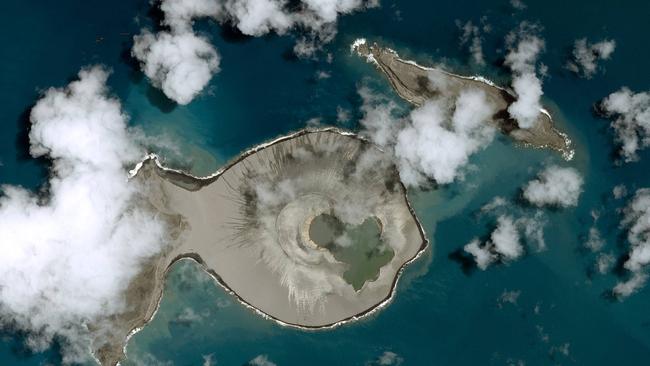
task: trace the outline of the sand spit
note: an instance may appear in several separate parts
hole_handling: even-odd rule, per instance
[[[257,313],[282,325],[305,329],[322,329],[335,327],[361,318],[382,308],[390,302],[403,267],[420,256],[427,245],[427,239],[408,200],[395,168],[378,148],[356,135],[333,128],[316,130],[303,130],[248,150],[226,167],[207,177],[196,177],[162,166],[155,156],[148,157],[132,171],[132,179],[143,180],[149,188],[150,203],[169,217],[177,232],[176,244],[152,262],[130,286],[127,299],[132,311],[114,320],[114,335],[109,342],[95,347],[94,355],[104,365],[114,365],[124,357],[124,348],[129,338],[138,331],[156,314],[162,295],[166,273],[176,261],[186,258],[194,260],[241,303]],[[367,282],[357,291],[341,277],[347,265],[336,260],[328,250],[310,245],[309,224],[315,217],[324,213],[331,214],[354,226],[369,217],[376,217],[381,223],[381,238],[394,252],[393,259],[381,268],[377,280]]]
[[[369,45],[365,39],[357,39],[351,46],[351,51],[357,54],[376,66],[389,81],[392,87],[401,98],[416,106],[420,106],[428,99],[439,96],[448,97],[455,97],[464,89],[471,88],[484,90],[488,99],[497,106],[497,112],[493,117],[493,121],[502,132],[525,146],[537,148],[549,148],[561,153],[566,160],[572,160],[575,151],[571,148],[571,141],[566,134],[556,129],[551,116],[545,109],[541,109],[537,123],[531,129],[521,129],[509,115],[506,108],[516,100],[512,92],[497,85],[484,77],[476,76],[462,76],[447,72],[439,68],[426,67],[419,65],[413,61],[401,59],[394,50],[375,44]]]

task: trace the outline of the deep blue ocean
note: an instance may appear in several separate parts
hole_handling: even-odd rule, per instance
[[[350,42],[361,36],[392,46],[404,56],[425,63],[444,63],[452,72],[485,75],[494,80],[507,82],[508,73],[501,68],[505,34],[524,20],[540,23],[547,48],[541,59],[550,69],[543,85],[546,104],[575,143],[576,158],[568,164],[552,152],[520,148],[502,137],[472,158],[473,169],[465,180],[433,191],[409,193],[432,244],[424,256],[406,270],[393,303],[383,311],[361,321],[332,330],[310,332],[283,328],[243,308],[190,263],[179,263],[170,275],[158,316],[129,342],[127,365],[201,365],[208,354],[219,365],[241,365],[261,354],[279,366],[302,365],[377,365],[383,352],[393,352],[406,365],[650,365],[650,288],[646,288],[622,301],[613,301],[604,295],[619,279],[616,273],[591,274],[595,256],[582,249],[594,209],[602,213],[597,225],[607,242],[605,249],[621,256],[627,248],[618,210],[626,201],[612,199],[611,188],[624,182],[630,191],[650,185],[650,151],[640,153],[640,161],[617,166],[612,159],[616,149],[608,121],[595,116],[593,104],[625,84],[635,91],[650,90],[650,20],[650,2],[526,0],[527,9],[515,12],[507,0],[483,1],[456,0],[452,2],[382,0],[381,8],[340,18],[337,38],[325,48],[333,55],[332,63],[291,58],[292,36],[239,37],[211,22],[199,22],[196,27],[209,36],[222,56],[221,72],[214,77],[206,92],[186,107],[177,107],[151,86],[128,57],[133,35],[152,22],[149,0],[73,0],[51,1],[4,0],[0,17],[0,184],[17,184],[37,189],[47,178],[47,161],[31,159],[27,147],[28,114],[43,88],[66,85],[84,65],[103,63],[114,70],[108,84],[122,102],[131,124],[176,146],[181,154],[178,163],[202,175],[213,171],[246,148],[305,126],[309,119],[320,118],[322,122],[356,130],[361,100],[356,91],[363,81],[402,103],[374,68],[349,53]],[[512,264],[491,267],[487,271],[467,270],[452,255],[473,237],[489,234],[490,221],[476,212],[496,195],[516,200],[522,186],[550,161],[577,168],[585,178],[585,190],[576,209],[545,210],[547,251],[530,253]],[[589,80],[577,78],[563,67],[575,39],[583,37],[596,41],[606,37],[618,43],[612,59],[603,63],[606,71]],[[56,349],[34,355],[23,347],[21,335],[1,332],[0,365],[43,365],[59,363]],[[492,31],[484,36],[485,68],[470,68],[468,53],[459,47],[456,20],[478,22],[484,16]],[[340,124],[336,122],[337,106],[351,111],[351,121]],[[507,292],[520,294],[514,304],[499,299]],[[329,79],[317,79],[319,70],[331,74]]]

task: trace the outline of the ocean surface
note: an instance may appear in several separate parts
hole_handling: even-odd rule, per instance
[[[390,351],[406,365],[650,365],[650,288],[646,288],[623,301],[612,301],[604,294],[620,279],[615,273],[593,274],[594,255],[582,249],[594,209],[601,213],[597,225],[607,242],[605,249],[621,257],[627,248],[618,210],[626,201],[613,199],[612,188],[624,182],[630,191],[650,185],[650,151],[640,153],[640,162],[614,165],[615,147],[608,121],[594,115],[593,104],[625,84],[635,91],[650,90],[650,49],[647,38],[650,33],[650,2],[524,0],[528,8],[515,12],[507,0],[438,2],[383,0],[381,8],[340,18],[337,38],[325,48],[333,56],[331,64],[322,55],[318,61],[291,58],[292,36],[241,37],[211,22],[198,22],[197,27],[212,39],[222,57],[221,72],[214,77],[206,92],[186,107],[176,106],[150,86],[128,55],[134,33],[152,22],[149,0],[81,1],[43,1],[5,0],[0,15],[1,58],[0,81],[0,184],[18,184],[37,190],[47,178],[47,162],[29,157],[26,137],[29,110],[44,88],[67,85],[82,66],[101,63],[114,70],[108,83],[130,117],[130,123],[161,142],[157,148],[174,164],[207,175],[250,146],[306,126],[315,117],[325,124],[356,130],[361,100],[356,89],[364,83],[402,103],[375,69],[349,53],[349,44],[358,36],[385,43],[405,56],[426,64],[443,64],[456,73],[484,75],[498,82],[507,80],[508,74],[501,66],[505,35],[523,20],[540,23],[547,47],[541,59],[548,67],[548,77],[544,79],[545,102],[561,127],[573,138],[576,158],[568,164],[553,152],[521,148],[502,137],[471,159],[473,168],[463,181],[431,191],[410,191],[410,195],[432,245],[425,254],[405,271],[391,306],[361,321],[332,330],[310,332],[281,327],[246,310],[190,262],[181,262],[171,271],[159,312],[151,323],[128,342],[126,365],[202,365],[207,358],[217,365],[241,365],[262,354],[277,365],[380,365],[379,357]],[[585,178],[585,190],[576,209],[546,210],[546,251],[529,251],[523,259],[483,271],[467,269],[454,255],[469,239],[489,234],[493,220],[477,212],[497,195],[516,201],[522,185],[550,162],[577,168]],[[618,47],[602,73],[589,80],[576,78],[563,67],[575,39],[583,37],[596,41],[605,37],[615,39]],[[0,365],[33,365],[58,364],[57,348],[35,354],[22,347],[23,335],[4,331],[0,341]],[[487,65],[479,69],[469,66],[469,54],[459,47],[456,20],[479,22],[483,16],[490,29],[483,42]],[[337,123],[337,108],[349,111],[350,121]],[[320,70],[331,77],[318,79]]]

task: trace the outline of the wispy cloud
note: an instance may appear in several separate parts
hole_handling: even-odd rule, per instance
[[[598,70],[598,62],[602,60],[608,60],[613,53],[616,47],[616,42],[613,40],[608,40],[606,39],[593,44],[589,43],[586,38],[582,38],[575,41],[573,50],[572,51],[572,59],[568,61],[566,66],[569,70],[582,77],[589,79],[595,75]]]

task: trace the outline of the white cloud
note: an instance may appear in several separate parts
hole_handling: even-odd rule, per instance
[[[128,181],[125,165],[140,159],[144,152],[132,139],[118,100],[109,96],[105,84],[109,73],[100,67],[80,71],[79,80],[71,83],[65,88],[47,90],[31,111],[30,151],[33,157],[46,156],[51,159],[50,178],[46,198],[16,186],[3,186],[0,201],[0,232],[2,252],[0,259],[0,314],[4,322],[28,333],[28,346],[36,350],[44,350],[55,337],[62,342],[63,363],[87,361],[91,339],[102,336],[89,330],[88,325],[95,324],[125,310],[123,292],[144,262],[159,251],[167,239],[165,224],[142,204],[141,188],[136,181]]]
[[[637,151],[645,148],[650,145],[650,92],[644,92],[634,93],[625,86],[618,91],[611,94],[600,103],[600,108],[606,116],[616,118],[611,125],[616,134],[615,138],[617,142],[621,144],[620,153],[623,157],[625,162],[629,162],[638,160]]]
[[[390,351],[385,351],[378,357],[374,361],[366,363],[366,365],[371,366],[397,366],[402,364],[404,360],[401,356],[394,352]]]
[[[487,122],[491,117],[495,109],[481,90],[466,90],[461,92],[455,103],[452,116],[448,115],[449,107],[441,100],[428,101],[422,106],[412,111],[410,115],[410,123],[398,132],[395,147],[395,154],[402,180],[405,184],[415,186],[424,184],[428,178],[434,179],[438,184],[449,184],[461,175],[461,170],[468,162],[470,155],[487,146],[493,139],[496,130]]]
[[[220,58],[215,49],[206,38],[197,35],[192,32],[161,32],[154,34],[144,29],[141,34],[135,36],[132,53],[141,63],[142,70],[156,87],[160,88],[167,97],[182,105],[186,105],[204,89],[214,74],[219,71]]]
[[[594,253],[599,252],[603,248],[605,244],[605,240],[603,239],[599,229],[597,227],[597,222],[600,216],[600,211],[593,209],[595,210],[591,210],[591,216],[593,220],[593,224],[589,229],[587,239],[584,244],[584,247],[590,250]]]
[[[134,365],[143,366],[174,366],[173,362],[168,360],[162,361],[157,358],[152,354],[148,352],[141,354],[135,353],[137,354],[130,354],[129,359]]]
[[[528,6],[521,0],[510,0],[510,3],[513,8],[517,10],[522,10],[526,8]]]
[[[189,307],[185,307],[177,316],[175,320],[180,323],[189,323],[196,322],[202,319],[201,315],[196,313],[193,309]]]
[[[360,132],[362,136],[370,138],[376,144],[384,148],[389,148],[395,143],[396,135],[406,121],[400,120],[394,116],[400,110],[394,101],[374,93],[368,88],[364,86],[357,91],[362,98],[363,102],[361,109],[363,113],[363,117],[359,123],[365,128]]]
[[[516,95],[517,100],[508,107],[508,111],[511,117],[516,120],[520,128],[530,128],[534,126],[540,113],[542,108],[540,100],[543,93],[541,80],[536,76],[536,65],[538,57],[545,47],[545,42],[535,34],[537,31],[533,25],[523,22],[518,29],[508,34],[506,41],[509,51],[505,59],[505,64],[513,71],[513,77],[512,86]]]
[[[481,245],[477,237],[464,246],[464,250],[474,257],[478,267],[483,270],[487,269],[491,264],[498,260],[506,262],[514,260],[522,256],[524,251],[519,230],[514,219],[507,215],[502,215],[497,218],[497,225],[487,242]]]
[[[635,272],[628,280],[622,282],[618,282],[613,289],[613,293],[620,298],[624,298],[631,295],[643,287],[647,281],[648,275],[644,273]]]
[[[583,179],[579,173],[574,168],[564,168],[553,165],[540,172],[537,178],[529,182],[523,189],[523,197],[532,204],[539,206],[547,205],[565,207],[576,206],[580,195],[582,191]]]
[[[544,238],[544,228],[547,223],[545,216],[541,210],[537,210],[534,215],[530,216],[524,215],[516,220],[516,224],[523,232],[524,236],[529,244],[530,245],[535,244],[537,252],[540,252],[546,249],[546,244]]]
[[[619,184],[613,188],[612,193],[615,199],[620,199],[626,196],[628,192],[627,191],[627,187],[624,185],[626,184]]]
[[[485,63],[482,47],[481,35],[479,26],[473,24],[471,20],[464,23],[457,21],[456,24],[460,31],[462,32],[460,38],[460,45],[463,46],[467,45],[471,56],[471,60],[474,64],[479,65],[484,65]]]
[[[202,355],[203,361],[203,366],[213,366],[217,365],[217,361],[215,359],[213,354],[209,354],[207,355]]]
[[[615,263],[616,259],[613,254],[609,253],[602,253],[598,255],[596,263],[596,267],[599,273],[602,274],[606,274]]]
[[[509,366],[526,366],[526,365],[525,361],[521,360],[517,360],[510,358],[509,357],[506,361],[506,365]]]
[[[248,365],[255,366],[276,366],[275,362],[270,361],[267,355],[258,355],[250,361],[249,360]]]
[[[337,106],[336,111],[336,119],[338,123],[345,123],[349,121],[350,119],[350,111],[340,106]]]
[[[481,212],[484,212],[482,213],[493,211],[497,209],[508,205],[508,201],[504,198],[500,196],[496,196],[496,197],[492,199],[489,203],[486,204],[481,207]]]
[[[328,79],[331,77],[331,73],[328,72],[323,70],[320,70],[315,73],[315,77],[317,80],[321,80]]]
[[[631,278],[624,282],[620,282],[614,289],[614,293],[622,297],[628,296],[644,285],[647,279],[645,268],[650,262],[650,189],[646,188],[642,188],[637,190],[634,196],[624,210],[624,217],[621,223],[621,227],[628,227],[627,238],[630,245],[629,257],[623,266],[632,273]]]
[[[477,238],[473,238],[469,243],[464,246],[464,251],[471,255],[474,259],[478,267],[482,270],[486,270],[491,264],[497,260],[497,255],[491,251],[489,246],[485,245],[481,246],[481,241]]]
[[[610,58],[616,47],[616,42],[613,40],[603,40],[594,44],[587,43],[586,37],[575,41],[572,53],[573,59],[567,63],[567,68],[577,74],[588,79],[593,77],[596,73],[598,69],[598,61],[603,60],[607,60]]]
[[[165,16],[163,20],[163,24],[168,26],[173,30],[179,32],[191,32],[191,27],[194,19],[202,17],[217,17],[222,11],[223,2],[214,0],[162,0],[160,3],[160,8],[163,12]]]
[[[489,238],[484,244],[477,237],[465,245],[463,250],[472,256],[478,268],[485,270],[492,264],[499,261],[504,262],[512,261],[521,257],[525,251],[523,243],[539,252],[547,249],[544,237],[544,228],[547,222],[545,215],[541,210],[537,210],[532,214],[514,206],[501,197],[496,197],[481,208],[481,214],[489,214],[496,218],[496,226]]]
[[[259,36],[274,32],[278,34],[283,34],[294,29],[303,30],[306,34],[300,37],[295,51],[300,56],[310,57],[321,48],[322,44],[330,42],[336,34],[336,24],[339,16],[357,11],[362,11],[379,5],[377,1],[352,0],[306,0],[296,1],[290,8],[288,1],[284,0],[213,0],[222,4],[222,11],[215,18],[221,22],[230,22],[244,34],[254,36]]]
[[[222,17],[235,24],[242,33],[252,36],[260,36],[268,33],[274,31],[279,34],[283,34],[295,24],[295,20],[289,14],[284,11],[284,2],[276,0],[232,0],[228,1],[224,1],[224,12]]]
[[[504,304],[508,303],[517,306],[518,300],[521,294],[521,290],[512,290],[510,291],[504,290],[499,297],[497,301],[499,308],[502,308]]]
[[[626,268],[632,271],[637,271],[650,262],[650,189],[643,188],[636,191],[635,195],[632,200],[624,210],[624,218],[621,225],[628,227],[628,240],[632,245],[632,250],[630,253],[630,257],[625,264]]]
[[[494,250],[504,258],[508,260],[515,259],[523,255],[523,247],[520,242],[520,236],[512,218],[508,216],[499,216],[497,226],[491,235],[491,242],[494,246]]]
[[[555,354],[561,354],[567,357],[570,355],[570,343],[567,342],[560,345],[554,346],[553,346],[549,349],[549,353],[553,358]]]
[[[602,237],[599,230],[594,226],[589,229],[587,241],[584,243],[585,247],[589,249],[593,252],[597,252],[601,250],[604,246],[605,242]]]
[[[517,100],[508,107],[508,111],[511,117],[516,120],[520,128],[530,128],[534,126],[540,113],[541,106],[540,99],[543,93],[540,79],[534,73],[525,73],[514,77],[512,86],[517,96]]]
[[[336,34],[336,23],[339,15],[367,9],[378,5],[377,1],[349,0],[303,0],[290,7],[287,0],[162,0],[160,7],[165,16],[161,24],[170,29],[153,34],[145,28],[134,39],[133,56],[140,61],[143,71],[156,87],[160,88],[166,96],[182,105],[187,104],[203,90],[215,73],[219,72],[219,56],[217,51],[207,38],[195,34],[192,27],[196,18],[212,18],[221,23],[230,23],[246,35],[257,37],[274,32],[281,35],[298,28],[305,32],[299,39],[294,50],[297,55],[303,57],[312,57],[326,43],[330,42]]]

